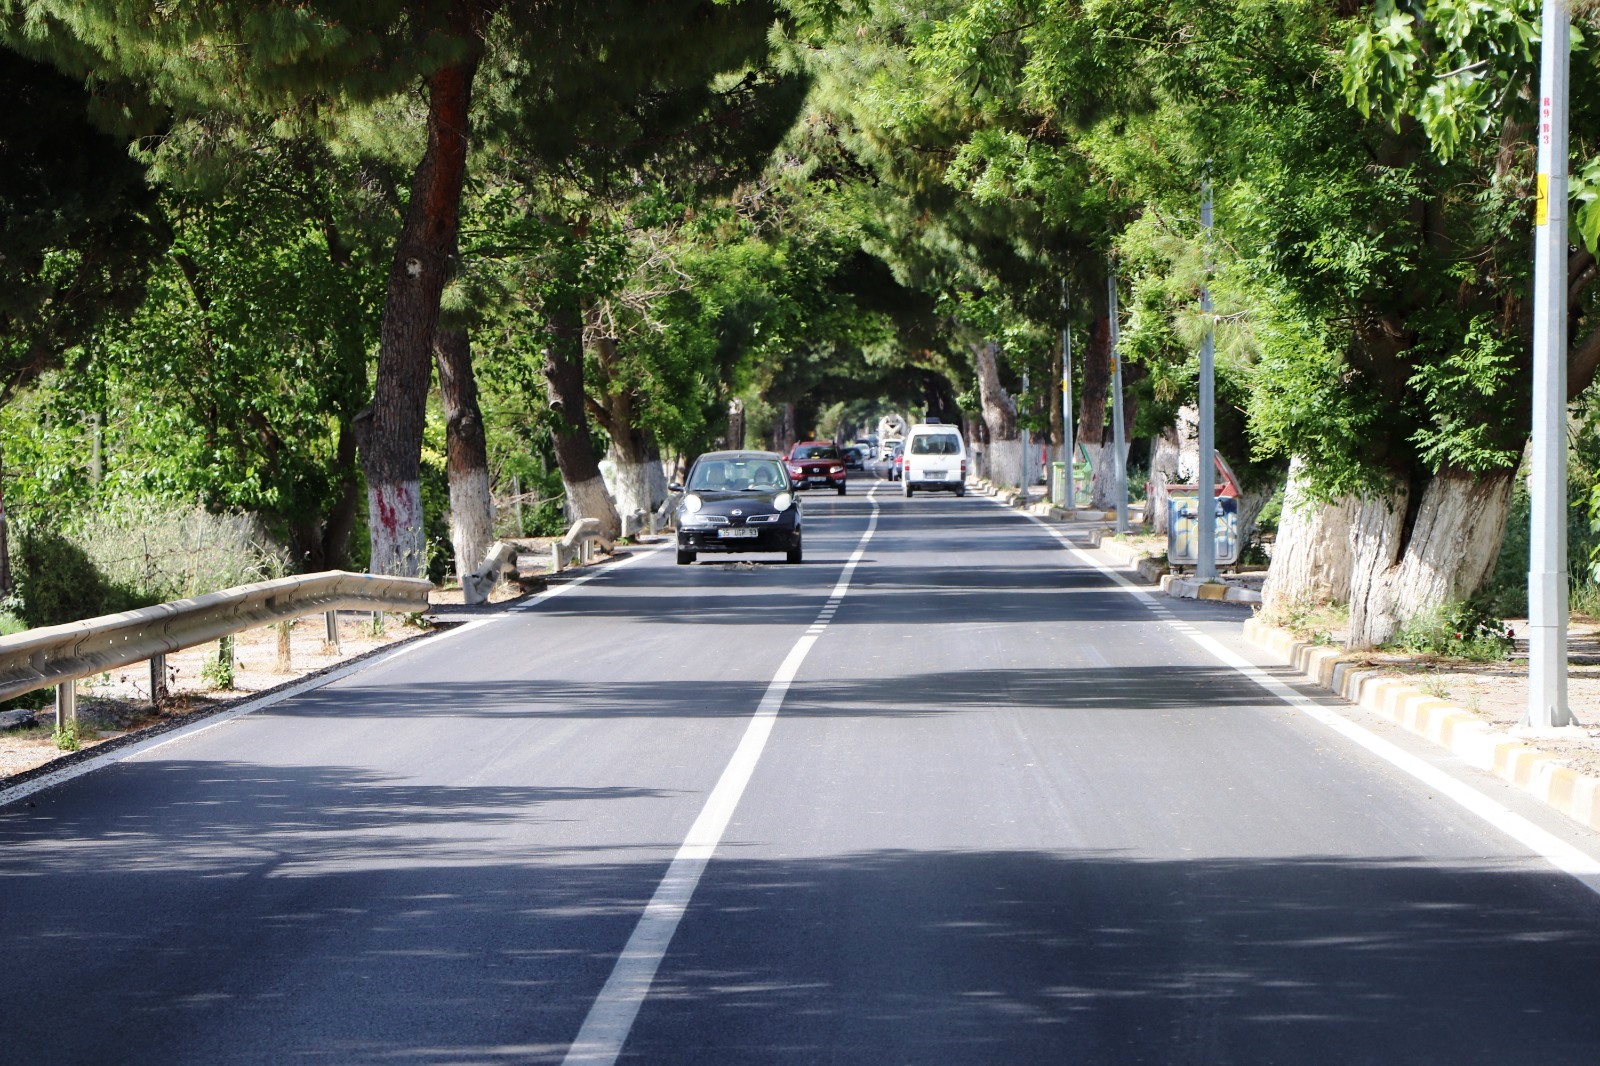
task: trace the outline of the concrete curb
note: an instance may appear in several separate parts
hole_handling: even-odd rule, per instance
[[[1167,566],[1165,562],[1144,554],[1135,548],[1117,541],[1109,530],[1095,530],[1090,533],[1089,539],[1093,546],[1113,559],[1119,566],[1132,570],[1143,583],[1153,584],[1162,581],[1167,573]]]
[[[1244,625],[1245,638],[1282,658],[1303,677],[1345,699],[1377,713],[1448,750],[1478,768],[1493,773],[1588,828],[1600,829],[1600,778],[1572,770],[1557,757],[1530,747],[1514,736],[1493,730],[1488,724],[1447,701],[1429,695],[1400,680],[1382,676],[1380,671],[1342,660],[1339,650],[1298,640],[1290,633],[1251,617]]]
[[[1230,585],[1223,582],[1203,582],[1195,578],[1187,578],[1168,574],[1161,579],[1161,589],[1167,595],[1173,597],[1247,604],[1261,604],[1262,596],[1259,591]]]

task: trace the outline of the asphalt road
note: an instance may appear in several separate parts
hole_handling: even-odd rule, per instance
[[[806,564],[712,559],[687,568],[654,551],[471,631],[439,635],[340,681],[172,741],[0,809],[0,1060],[9,1063],[561,1063],[588,1017],[630,1063],[1592,1063],[1600,1059],[1600,897],[1451,801],[1265,692],[1198,646],[1182,626],[1237,646],[1235,607],[1173,601],[1158,615],[1031,522],[982,498],[915,497],[859,479],[847,497],[806,497]],[[1544,825],[1594,855],[1600,841],[1550,815]],[[1425,756],[1504,803],[1496,782]],[[665,893],[687,903],[641,916],[672,865]]]

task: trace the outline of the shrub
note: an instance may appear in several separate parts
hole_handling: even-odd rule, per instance
[[[210,512],[202,506],[128,500],[90,517],[77,527],[77,540],[98,570],[130,599],[145,605],[183,598],[284,575],[288,569],[287,551],[271,541],[257,517],[241,512]]]
[[[107,579],[81,544],[53,527],[19,523],[12,541],[13,594],[16,614],[30,627],[54,625],[122,610],[132,606],[130,598]]]
[[[1388,646],[1415,653],[1481,661],[1501,660],[1514,645],[1505,622],[1493,616],[1483,604],[1473,600],[1446,604],[1415,616],[1406,622]]]

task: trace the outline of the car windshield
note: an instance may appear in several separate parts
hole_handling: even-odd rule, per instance
[[[814,445],[812,446],[797,446],[794,450],[792,458],[799,460],[816,459],[839,459],[838,450],[834,446]]]
[[[914,454],[927,455],[952,455],[959,454],[961,449],[959,439],[955,434],[921,434],[912,439],[910,451]]]
[[[693,491],[775,492],[786,486],[781,464],[773,459],[727,459],[723,460],[708,460],[697,463],[691,474],[687,489]]]

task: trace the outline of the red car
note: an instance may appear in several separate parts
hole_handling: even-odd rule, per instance
[[[847,473],[844,459],[837,446],[831,442],[803,441],[793,445],[785,460],[791,481],[796,490],[807,488],[834,488],[840,496],[845,494]]]

